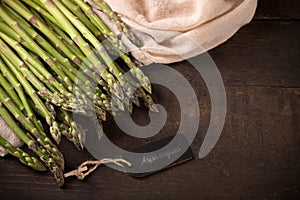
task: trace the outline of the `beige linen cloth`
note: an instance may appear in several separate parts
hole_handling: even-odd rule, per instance
[[[22,143],[21,141],[14,133],[2,118],[0,116],[0,135],[5,139],[15,146],[19,146],[18,147],[22,145]],[[0,156],[5,156],[7,153],[0,145]]]
[[[111,7],[115,11],[121,16],[122,20],[132,28],[143,42],[143,46],[138,48],[122,36],[124,42],[129,48],[132,54],[140,61],[146,64],[153,63],[170,63],[180,61],[207,51],[215,47],[229,39],[240,28],[251,21],[255,12],[257,4],[257,0],[105,0]],[[17,146],[23,145],[20,141],[12,132],[0,117],[0,134],[14,145]],[[117,33],[116,27],[111,23],[109,27]],[[6,155],[4,150],[0,147],[0,156]],[[101,12],[97,12],[104,21],[105,17]],[[94,0],[84,0],[90,3]]]
[[[123,21],[139,33],[140,38],[144,44],[139,50],[133,46],[129,44],[131,53],[139,60],[145,64],[152,63],[171,63],[180,61],[192,57],[209,50],[228,40],[240,28],[244,25],[250,22],[254,15],[257,4],[257,0],[105,0],[111,7],[115,11],[121,15]]]

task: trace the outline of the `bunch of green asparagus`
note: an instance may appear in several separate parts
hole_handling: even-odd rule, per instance
[[[115,33],[111,31],[98,15],[93,11],[92,7],[83,0],[0,0],[0,115],[17,135],[35,155],[30,155],[12,145],[0,136],[0,144],[11,154],[16,157],[23,163],[36,170],[43,171],[50,169],[60,187],[64,184],[64,157],[56,145],[45,132],[49,132],[56,143],[60,142],[62,135],[75,144],[78,149],[83,148],[81,135],[72,117],[72,112],[88,115],[90,110],[95,110],[100,121],[105,121],[108,114],[114,114],[118,111],[127,110],[132,113],[133,104],[140,106],[141,101],[150,109],[156,111],[151,95],[151,85],[149,80],[139,68],[140,63],[127,53],[126,47]],[[120,30],[133,42],[139,46],[141,41],[132,33],[128,31],[127,27],[103,0],[94,0],[93,2]]]

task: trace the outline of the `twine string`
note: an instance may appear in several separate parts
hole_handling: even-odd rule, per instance
[[[73,176],[76,176],[78,180],[83,180],[93,172],[101,165],[103,164],[107,164],[112,163],[120,167],[124,168],[125,166],[124,167],[125,163],[129,168],[131,165],[131,163],[123,159],[108,159],[107,158],[97,161],[87,161],[82,163],[77,169],[65,174],[64,173],[65,178]]]

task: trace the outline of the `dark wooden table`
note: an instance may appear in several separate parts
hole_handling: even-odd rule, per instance
[[[300,65],[300,0],[275,1],[259,0],[258,10],[254,20],[248,25],[242,28],[234,37],[224,44],[209,52],[219,68],[225,83],[228,101],[228,110],[225,126],[220,139],[213,151],[204,159],[195,158],[194,160],[154,175],[144,179],[135,179],[127,175],[104,166],[99,169],[84,181],[79,181],[75,178],[67,179],[64,189],[59,189],[50,173],[37,173],[23,166],[15,159],[9,156],[0,160],[0,199],[108,199],[300,199]],[[194,154],[197,155],[207,129],[210,117],[210,102],[207,90],[201,78],[195,78],[187,63],[183,62],[172,65],[186,76],[196,89],[201,108],[201,119],[199,132],[191,147]],[[151,139],[142,141],[124,136],[110,121],[105,124],[106,131],[112,134],[111,139],[117,144],[125,149],[129,149],[150,141],[165,137],[176,130],[176,120],[169,120],[161,134]],[[67,170],[71,170],[78,166],[81,162],[91,158],[88,152],[77,152],[73,146],[64,140],[60,147],[66,156]],[[167,93],[161,96],[167,104],[170,116],[176,118],[176,106],[170,98],[166,98]],[[144,118],[139,118],[141,124]]]

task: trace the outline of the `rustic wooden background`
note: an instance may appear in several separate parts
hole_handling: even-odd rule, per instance
[[[149,199],[300,199],[300,59],[300,0],[259,0],[258,9],[254,20],[248,25],[242,28],[234,37],[224,44],[209,52],[219,68],[225,83],[228,100],[228,110],[225,127],[218,143],[213,151],[205,159],[197,159],[143,179],[136,179],[107,167],[102,167],[84,181],[79,181],[75,178],[67,179],[65,188],[59,189],[50,173],[37,173],[20,164],[17,160],[9,156],[0,160],[0,199]],[[151,139],[142,141],[124,136],[110,121],[105,124],[106,131],[112,134],[111,139],[117,144],[126,149],[132,148],[144,143],[161,138],[175,131],[176,127],[178,111],[177,106],[167,92],[163,92],[161,88],[156,88],[156,94],[166,106],[169,112],[170,118],[161,134]],[[201,123],[199,133],[191,147],[195,155],[197,155],[208,125],[210,116],[210,103],[207,90],[201,78],[195,78],[192,70],[186,62],[171,65],[182,72],[191,82],[196,89],[201,108]],[[71,170],[78,166],[81,162],[92,158],[87,152],[78,153],[69,142],[63,141],[61,149],[66,156],[67,170]],[[147,117],[140,117],[136,119],[141,123],[147,122]]]

